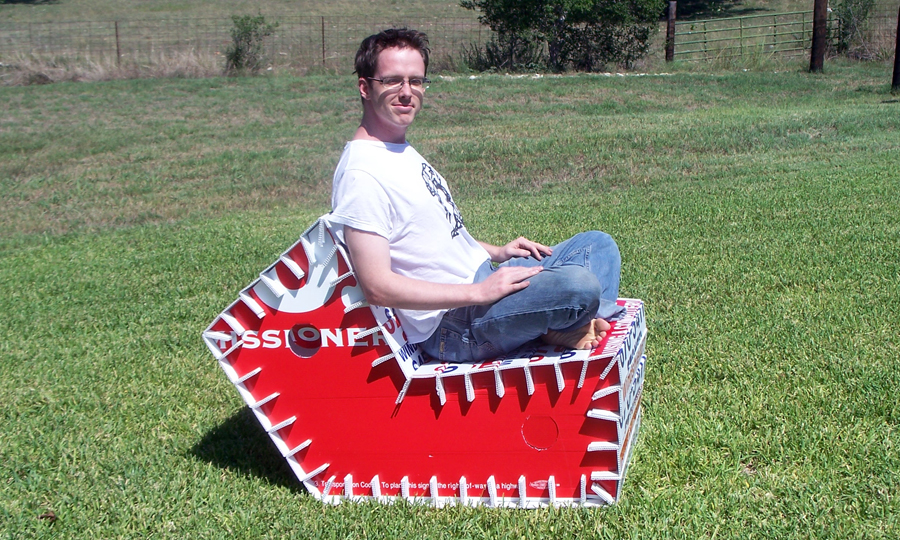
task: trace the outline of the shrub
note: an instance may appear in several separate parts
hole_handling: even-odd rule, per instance
[[[863,28],[875,3],[875,0],[840,0],[834,8],[834,13],[838,22],[837,37],[837,53],[847,53],[852,47],[860,42]]]
[[[464,49],[462,54],[464,63],[469,69],[477,71],[506,71],[510,72],[546,69],[547,64],[543,45],[533,38],[512,34],[501,34],[484,45],[474,44]]]
[[[232,16],[233,26],[231,31],[232,41],[225,54],[226,60],[225,72],[230,75],[244,73],[256,74],[266,62],[264,51],[264,39],[273,34],[278,26],[278,22],[266,23],[264,16],[260,14],[256,16],[245,15],[241,16]]]

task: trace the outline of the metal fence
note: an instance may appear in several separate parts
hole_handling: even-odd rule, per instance
[[[702,61],[736,58],[754,54],[775,54],[783,56],[805,55],[809,53],[812,39],[813,15],[811,11],[805,11],[704,20],[675,22],[675,45],[674,56],[675,60]],[[892,11],[886,6],[870,15],[862,29],[859,38],[861,44],[872,46],[869,48],[891,47],[896,36],[896,6]],[[833,42],[838,34],[838,21],[830,14],[828,23]]]
[[[809,50],[812,36],[812,11],[805,11],[766,15],[758,15],[697,21],[675,22],[675,60],[707,60],[740,57],[750,53],[766,53],[788,55],[800,54]]]
[[[0,63],[22,55],[64,61],[114,62],[118,64],[151,64],[174,54],[223,55],[231,41],[232,20],[228,18],[194,18],[92,22],[0,23]],[[273,64],[302,68],[352,69],[353,56],[363,38],[384,28],[395,26],[405,26],[418,29],[429,34],[433,58],[439,61],[456,56],[473,43],[482,43],[489,39],[490,31],[474,19],[411,19],[395,21],[361,21],[357,18],[323,17],[273,17],[267,22],[278,22],[274,35],[265,39],[267,56]]]

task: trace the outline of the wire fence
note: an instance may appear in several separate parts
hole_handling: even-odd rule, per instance
[[[0,22],[0,66],[24,57],[67,63],[88,62],[113,64],[120,66],[156,64],[176,54],[190,54],[224,59],[234,25],[230,18],[181,18],[175,19],[25,23]],[[266,54],[272,65],[303,69],[352,70],[353,57],[362,38],[387,27],[404,26],[420,29],[429,35],[434,69],[452,67],[464,52],[491,39],[494,33],[474,19],[413,18],[404,20],[360,22],[358,18],[283,16],[269,19],[279,24],[274,34],[266,39]],[[812,11],[805,11],[696,21],[676,21],[675,26],[675,59],[699,61],[739,57],[751,54],[799,55],[809,53],[812,32]],[[880,5],[862,28],[860,56],[874,59],[889,53],[896,38],[896,6]],[[837,22],[832,18],[829,23],[831,36],[837,36]]]
[[[223,55],[231,42],[231,31],[234,26],[230,18],[194,18],[180,19],[26,23],[0,23],[0,63],[23,55],[60,61],[114,62],[118,65],[135,64],[150,64],[173,54]],[[451,59],[473,44],[480,44],[489,39],[492,32],[474,19],[415,19],[381,22],[360,22],[358,18],[322,17],[276,17],[268,20],[279,23],[274,33],[265,40],[267,56],[273,65],[301,68],[352,69],[353,57],[362,39],[387,27],[406,26],[426,32],[429,36],[433,58],[439,62]]]

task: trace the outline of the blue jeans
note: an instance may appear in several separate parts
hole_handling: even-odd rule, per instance
[[[615,302],[618,295],[621,262],[618,247],[608,234],[596,230],[579,234],[553,247],[553,254],[539,261],[531,257],[510,259],[499,266],[543,266],[544,270],[529,279],[530,285],[490,305],[468,306],[449,310],[443,316],[440,326],[427,340],[419,344],[427,355],[445,362],[477,362],[504,354],[553,330],[566,331],[582,327],[595,318],[614,319],[624,311]],[[477,272],[474,282],[481,282],[497,269],[486,262]]]

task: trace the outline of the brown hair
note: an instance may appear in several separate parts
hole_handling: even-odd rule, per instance
[[[355,73],[360,77],[366,78],[374,76],[377,66],[378,57],[382,51],[388,48],[411,48],[416,50],[422,55],[426,70],[426,75],[429,62],[429,54],[428,39],[425,33],[405,28],[389,29],[363,39],[355,58]]]

